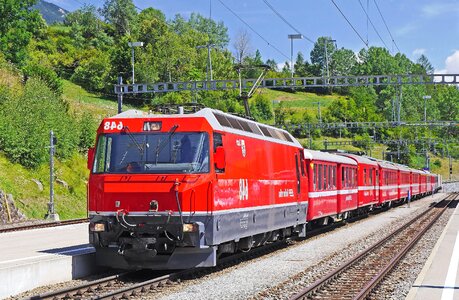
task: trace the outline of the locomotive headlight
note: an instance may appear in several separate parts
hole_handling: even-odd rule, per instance
[[[194,223],[190,224],[186,223],[187,224],[183,224],[183,232],[194,232],[198,231],[199,227],[198,228],[198,224]]]
[[[90,223],[89,228],[90,231],[95,232],[101,232],[105,231],[105,223]]]

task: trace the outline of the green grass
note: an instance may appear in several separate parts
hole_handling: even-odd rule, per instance
[[[80,115],[86,112],[91,113],[96,119],[101,120],[106,117],[112,116],[117,114],[118,106],[117,101],[109,98],[91,93],[85,90],[81,87],[67,80],[63,80],[63,99],[69,103],[71,113],[75,113],[76,115]],[[123,110],[131,109],[132,107],[128,105],[123,105]]]
[[[291,108],[295,110],[305,110],[316,113],[318,110],[318,102],[320,102],[321,108],[325,109],[335,100],[344,97],[336,95],[318,95],[313,93],[303,92],[298,92],[290,93],[276,90],[264,89],[260,92],[266,96],[273,101],[275,108],[281,102],[283,103],[284,107]]]
[[[40,219],[44,218],[48,208],[50,189],[49,180],[49,167],[45,164],[36,170],[30,170],[25,168],[18,164],[13,164],[0,152],[0,189],[8,194],[12,194],[15,201],[15,205],[29,218]],[[55,174],[56,178],[64,181],[68,184],[67,188],[56,183],[54,184],[55,200],[55,209],[62,219],[80,218],[86,216],[86,183],[88,174],[85,158],[79,154],[75,154],[71,159],[61,162],[56,160],[55,169]],[[38,185],[32,180],[39,180],[43,186],[42,192]]]

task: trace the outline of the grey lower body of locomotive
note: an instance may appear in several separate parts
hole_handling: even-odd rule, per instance
[[[308,202],[265,208],[231,210],[220,213],[206,214],[201,215],[184,213],[182,217],[184,223],[195,223],[198,230],[194,232],[183,232],[182,219],[176,214],[172,215],[153,213],[149,215],[125,215],[125,221],[133,227],[128,226],[114,216],[94,214],[90,216],[90,222],[95,223],[103,222],[106,226],[105,232],[90,232],[90,242],[95,247],[97,263],[100,265],[124,269],[182,269],[198,267],[211,267],[216,265],[218,255],[225,253],[232,253],[238,250],[244,250],[293,235],[304,237],[306,233],[306,217]]]

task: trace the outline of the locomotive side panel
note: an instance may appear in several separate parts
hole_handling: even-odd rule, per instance
[[[223,146],[226,156],[226,165],[224,169],[216,173],[213,206],[214,224],[211,244],[219,244],[223,242],[231,241],[269,231],[305,224],[306,220],[307,199],[300,199],[301,191],[301,170],[300,153],[298,148],[287,145],[236,134],[227,131],[223,136]]]

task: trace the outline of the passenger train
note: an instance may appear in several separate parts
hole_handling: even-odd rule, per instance
[[[254,247],[293,236],[305,237],[308,227],[339,221],[381,207],[389,207],[394,203],[424,196],[438,191],[441,186],[441,176],[364,156],[345,153],[328,153],[304,149],[298,141],[287,131],[208,108],[190,114],[160,115],[131,110],[103,120],[97,132],[96,146],[88,151],[88,167],[90,171],[88,186],[89,231],[90,241],[96,249],[96,257],[99,264],[123,269],[178,269],[215,266],[220,255],[240,251],[247,251]]]

